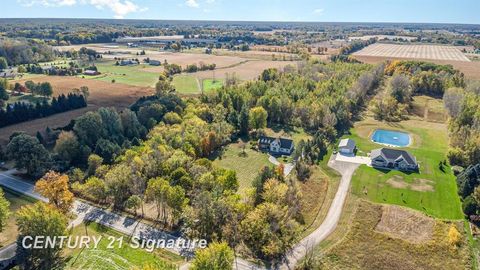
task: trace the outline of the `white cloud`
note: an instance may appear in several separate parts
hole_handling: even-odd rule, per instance
[[[199,6],[199,2],[198,4],[197,0],[186,0],[185,4],[189,7],[196,8],[200,7]]]
[[[316,9],[312,12],[315,14],[320,14],[318,15],[323,14],[324,10],[323,8],[320,8]]]
[[[215,0],[205,0],[207,1],[205,2],[210,4],[215,2]]]
[[[68,6],[72,6],[76,4],[78,2],[75,0],[18,0],[19,3],[24,6],[29,7],[36,5],[41,5],[47,7],[53,7]]]
[[[114,14],[114,18],[121,19],[130,13],[146,11],[148,8],[142,8],[133,2],[128,0],[65,0],[16,0],[24,6],[29,7],[36,5],[39,5],[47,7],[73,6],[77,4],[91,5],[98,9],[110,9]]]

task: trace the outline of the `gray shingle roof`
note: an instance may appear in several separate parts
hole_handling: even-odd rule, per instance
[[[395,160],[402,156],[405,161],[409,164],[412,165],[416,165],[417,163],[415,157],[408,152],[409,151],[395,149],[387,148],[383,148],[379,149],[376,149],[371,151],[371,158],[373,159],[379,156],[381,156],[388,160]]]

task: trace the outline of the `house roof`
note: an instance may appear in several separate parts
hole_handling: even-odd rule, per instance
[[[417,165],[416,158],[407,151],[403,150],[394,149],[386,148],[382,148],[380,149],[376,149],[371,151],[371,158],[373,159],[381,155],[384,159],[392,161],[396,160],[401,157],[410,165]]]
[[[348,139],[342,139],[339,144],[339,148],[343,148],[354,149],[356,144],[355,145],[355,141],[351,139],[347,138]]]
[[[290,149],[293,145],[293,140],[285,138],[277,138],[265,136],[263,136],[259,138],[259,143],[266,144],[270,144],[275,141],[279,142],[280,147]]]

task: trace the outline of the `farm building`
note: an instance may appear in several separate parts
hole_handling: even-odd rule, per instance
[[[14,78],[18,75],[16,71],[12,69],[8,69],[7,71],[7,69],[0,72],[0,78]]]
[[[137,65],[139,64],[138,61],[134,60],[121,60],[119,64],[122,66],[133,65]]]
[[[160,66],[161,65],[161,61],[157,60],[149,60],[149,64],[153,66]]]
[[[370,155],[372,162],[373,167],[385,168],[401,170],[409,171],[413,171],[418,170],[418,164],[415,157],[407,151],[403,150],[392,149],[386,148],[382,148],[380,149],[376,149],[372,151]]]
[[[85,75],[92,76],[99,75],[100,73],[100,72],[93,70],[86,70],[82,73]]]
[[[342,154],[349,155],[353,155],[356,148],[356,144],[354,140],[350,139],[346,138],[348,139],[342,139],[339,144],[338,147],[340,153]]]
[[[275,155],[283,155],[281,154],[289,155],[292,153],[294,146],[293,140],[284,138],[276,138],[264,136],[261,136],[258,141],[258,145],[259,149],[263,151],[267,151]]]

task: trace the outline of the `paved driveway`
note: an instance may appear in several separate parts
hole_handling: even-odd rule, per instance
[[[316,246],[330,235],[335,229],[339,221],[345,200],[348,193],[351,180],[354,171],[358,168],[359,164],[355,163],[345,162],[336,160],[334,156],[331,156],[328,166],[336,170],[342,175],[338,189],[323,223],[314,231],[309,235],[300,241],[293,249],[290,255],[287,256],[287,263],[279,267],[282,269],[294,269],[297,262],[305,256],[308,250]]]
[[[360,156],[348,156],[340,154],[336,154],[335,156],[335,160],[337,161],[344,162],[360,164],[371,165],[371,159],[370,157]]]

